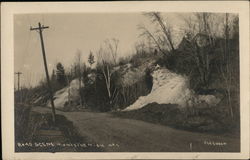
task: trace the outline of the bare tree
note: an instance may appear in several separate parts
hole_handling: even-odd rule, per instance
[[[201,80],[203,83],[208,85],[209,77],[211,73],[210,65],[211,61],[210,53],[214,52],[215,46],[215,38],[222,36],[224,40],[224,45],[222,55],[222,63],[217,65],[218,70],[222,78],[225,85],[227,98],[228,107],[230,115],[233,119],[234,113],[232,103],[231,105],[232,97],[231,93],[232,91],[232,77],[233,79],[232,73],[233,71],[231,59],[231,53],[229,45],[230,34],[235,34],[231,32],[230,22],[230,18],[228,13],[224,14],[224,19],[221,19],[221,16],[210,14],[212,13],[197,13],[193,15],[197,20],[192,22],[191,18],[187,18],[184,20],[186,25],[186,31],[192,35],[192,48],[194,53],[194,57],[196,60],[196,64],[199,71]],[[202,35],[206,39],[205,45],[202,40],[197,37],[202,37]],[[202,49],[204,45],[206,50]],[[219,26],[223,25],[223,27]],[[224,33],[221,35],[219,34]]]
[[[166,53],[166,51],[165,53],[162,45],[162,39],[158,36],[153,35],[153,33],[152,33],[143,25],[138,25],[138,29],[142,30],[142,32],[140,36],[145,36],[149,39],[152,39],[155,45],[162,54],[165,55]]]
[[[197,28],[198,26],[194,19],[193,15],[192,14],[188,16],[185,16],[181,15],[181,19],[182,19],[184,23],[184,27],[183,25],[182,30],[184,31],[184,35],[188,41],[189,40],[190,40],[198,33]]]
[[[79,94],[80,102],[80,106],[83,107],[82,102],[81,90],[82,86],[81,87],[82,81],[81,66],[81,51],[79,50],[77,50],[75,60],[75,71],[77,75],[78,73],[79,87]]]
[[[174,43],[172,37],[172,30],[170,25],[166,23],[168,22],[167,21],[163,19],[162,15],[158,12],[148,12],[150,13],[145,13],[145,15],[149,17],[153,23],[154,23],[159,25],[160,29],[164,35],[164,36],[166,39],[167,44],[170,48],[170,49],[173,53],[175,50]]]
[[[141,54],[145,53],[146,47],[145,43],[142,41],[141,42],[137,42],[135,45],[135,49],[137,54]]]
[[[211,68],[210,70],[211,62],[211,58],[210,54],[214,52],[215,46],[215,39],[219,32],[216,28],[215,26],[219,26],[220,24],[216,18],[210,13],[196,13],[191,15],[188,17],[183,18],[185,23],[184,33],[186,34],[186,39],[191,43],[191,47],[198,70],[200,75],[200,79],[202,83],[205,87],[208,87],[209,82],[209,78],[211,74]]]
[[[105,44],[105,48],[101,47],[100,48],[97,54],[98,64],[99,62],[99,67],[101,67],[101,70],[104,78],[109,100],[109,104],[112,106],[118,94],[117,88],[115,88],[111,82],[113,77],[114,72],[113,67],[116,63],[118,46],[118,40],[114,40],[112,41],[106,40],[104,44]]]
[[[112,40],[108,39],[106,39],[104,43],[105,43],[106,48],[109,50],[109,54],[112,58],[113,63],[116,65],[117,61],[117,57],[118,51],[119,40],[115,38],[110,39]]]
[[[230,114],[232,118],[234,117],[233,108],[231,102],[232,98],[231,100],[232,82],[232,67],[230,55],[231,55],[229,47],[229,38],[230,34],[229,19],[229,14],[227,13],[225,13],[224,31],[224,50],[223,59],[223,63],[220,67],[220,72],[224,81],[226,87],[229,111]],[[224,65],[225,63],[225,67]]]

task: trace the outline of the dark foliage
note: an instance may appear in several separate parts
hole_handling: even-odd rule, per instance
[[[233,121],[229,116],[227,112],[227,107],[221,103],[217,106],[212,108],[208,107],[195,106],[190,108],[181,108],[177,105],[173,104],[162,104],[152,103],[147,105],[140,109],[136,110],[121,112],[114,112],[113,114],[120,117],[136,119],[168,126],[175,128],[193,131],[203,132],[218,133],[222,133],[222,134],[230,132],[235,135],[235,134],[239,134],[239,125],[240,127],[239,121]]]
[[[117,100],[115,106],[116,104],[116,109],[123,109],[132,104],[141,96],[145,96],[150,93],[150,92],[152,88],[152,79],[151,75],[145,75],[142,79],[133,84],[129,86],[122,87],[122,86],[119,87],[118,92]]]
[[[16,105],[15,106],[15,114],[14,112],[15,116],[15,141],[23,141],[27,140],[28,136],[29,138],[27,131],[27,125],[29,120],[31,107],[30,106]]]
[[[84,89],[83,87],[81,93],[84,100],[85,105],[90,109],[103,112],[108,111],[119,109],[122,109],[135,102],[140,96],[144,96],[146,95],[151,91],[153,83],[153,79],[150,73],[150,71],[148,68],[145,72],[145,76],[142,79],[135,83],[130,85],[131,86],[123,86],[118,82],[122,81],[120,80],[121,76],[119,71],[117,71],[112,74],[111,81],[112,86],[111,88],[111,92],[115,94],[114,95],[112,100],[112,104],[108,103],[110,102],[108,95],[106,86],[104,76],[102,73],[101,68],[98,68],[95,70],[90,71],[95,75],[95,81],[91,81],[86,75],[86,81]]]
[[[56,71],[56,78],[59,84],[63,86],[65,86],[67,83],[66,79],[65,72],[63,65],[59,62],[56,66],[57,70]]]
[[[41,142],[64,143],[95,143],[93,142],[88,142],[85,137],[81,137],[77,129],[72,125],[74,124],[61,115],[56,115],[56,124],[52,124],[52,117],[50,113],[43,114],[31,111],[31,106],[23,105],[16,105],[15,108],[15,151],[18,152],[63,152],[68,151],[87,152],[85,151],[93,152],[97,151],[99,152],[103,150],[94,146],[82,147],[59,147],[61,146],[52,147],[46,146],[48,147],[17,147],[17,143],[24,143],[28,142],[31,143],[35,142],[37,143]],[[58,131],[62,132],[62,135],[59,137],[41,136],[38,135],[39,130]]]
[[[179,47],[175,52],[176,53],[171,53],[159,59],[157,63],[179,74],[185,75],[189,77],[190,81],[190,87],[196,91],[207,89],[217,89],[224,88],[221,83],[223,80],[221,77],[221,69],[218,67],[225,67],[225,64],[223,64],[223,55],[225,43],[225,39],[216,39],[214,47],[211,53],[209,53],[209,62],[210,60],[209,67],[209,76],[206,84],[201,80],[201,76],[199,72],[199,68],[196,64],[196,56],[192,48],[194,48],[190,42],[184,38]],[[239,86],[239,55],[238,42],[234,38],[229,41],[230,52],[230,59],[232,67],[233,73],[232,77],[234,77],[233,81],[236,87]],[[206,48],[200,49],[199,53],[206,52]]]
[[[90,50],[90,53],[88,57],[88,62],[90,65],[91,66],[95,63],[94,56],[92,52]]]
[[[153,86],[153,78],[151,74],[151,71],[148,67],[145,71],[145,82],[147,86],[147,88],[150,92]]]

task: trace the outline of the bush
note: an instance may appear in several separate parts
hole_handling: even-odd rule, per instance
[[[15,140],[18,141],[24,141],[28,139],[26,138],[30,136],[26,136],[30,133],[27,133],[27,129],[30,116],[30,112],[31,108],[30,106],[19,105],[15,104]]]
[[[135,83],[130,85],[131,86],[123,86],[121,83],[121,74],[119,70],[114,72],[112,75],[111,80],[111,94],[115,93],[112,98],[112,104],[110,104],[110,99],[109,99],[107,90],[104,77],[101,68],[97,68],[95,72],[96,76],[95,82],[91,84],[86,83],[84,88],[82,88],[81,95],[84,102],[83,102],[86,107],[95,111],[99,111],[104,112],[113,110],[122,109],[130,105],[136,101],[140,96],[144,96],[148,94],[151,91],[153,83],[153,79],[151,75],[151,71],[148,69],[146,69],[145,74],[142,78]]]
[[[32,112],[30,111],[31,107],[29,106],[15,106],[15,152],[56,152],[69,151],[90,152],[101,151],[103,150],[94,146],[89,146],[85,148],[77,147],[66,147],[56,146],[52,147],[48,146],[45,146],[41,148],[32,146],[18,147],[17,143],[51,142],[52,143],[86,143],[84,144],[90,143],[94,143],[87,140],[86,137],[82,137],[79,132],[77,127],[76,129],[72,122],[62,115],[56,114],[56,124],[52,124],[52,115],[49,113],[44,113]],[[62,135],[58,136],[42,136],[38,134],[39,130],[49,130],[53,131],[57,130],[61,131]]]
[[[239,132],[239,121],[232,120],[226,112],[227,108],[221,104],[213,108],[209,107],[202,107],[196,106],[189,108],[181,108],[175,104],[162,104],[152,103],[147,105],[140,109],[136,110],[120,112],[113,112],[114,116],[118,116],[121,117],[141,120],[153,123],[161,124],[175,128],[193,131],[202,132],[220,133],[231,132]]]
[[[225,40],[220,38],[215,40],[215,44],[207,48],[201,48],[197,49],[197,56],[193,48],[195,48],[194,44],[189,43],[185,41],[182,42],[179,47],[174,53],[169,53],[161,58],[156,62],[161,66],[163,66],[176,73],[188,76],[190,80],[190,86],[193,90],[198,91],[202,89],[220,88],[224,87],[222,81],[223,83],[222,75],[221,71],[224,71],[226,66],[224,63],[226,63],[223,56],[224,52]],[[233,40],[229,40],[229,46],[230,54],[228,58],[230,58],[230,63],[232,70],[232,76],[234,80],[233,82],[233,86],[238,85],[239,81],[238,79],[239,75],[239,50],[238,48],[239,44]],[[205,67],[200,67],[197,64],[198,58],[201,66],[205,65],[201,63],[206,60],[204,60],[204,55],[209,55],[209,69],[207,72]],[[207,79],[206,80],[205,76],[200,73],[201,72],[207,75]]]
[[[118,60],[118,64],[121,66],[127,64],[131,61],[131,57],[129,56],[127,57],[122,57]]]

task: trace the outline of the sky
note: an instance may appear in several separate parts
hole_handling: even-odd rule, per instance
[[[30,31],[30,27],[37,27],[40,21],[43,26],[49,26],[49,28],[43,31],[43,35],[49,71],[51,73],[57,62],[61,62],[65,68],[69,67],[73,62],[77,51],[81,51],[83,62],[87,62],[87,58],[91,50],[95,55],[95,53],[103,43],[103,41],[109,38],[115,38],[119,39],[118,54],[119,57],[128,55],[133,53],[135,43],[141,40],[141,31],[137,29],[139,24],[144,24],[148,29],[153,29],[153,26],[148,17],[147,17],[141,13],[90,13],[68,14],[62,13],[60,14],[19,14],[14,16],[14,68],[15,72],[19,71],[23,73],[21,77],[21,86],[33,86],[37,85],[41,78],[45,78],[45,74],[42,56],[39,33],[35,31]],[[172,25],[174,29],[180,28],[182,21],[180,17],[187,15],[185,14],[181,15],[172,13],[167,13],[168,22]]]

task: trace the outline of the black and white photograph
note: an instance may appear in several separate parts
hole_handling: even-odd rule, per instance
[[[12,90],[8,90],[13,94],[14,153],[44,153],[67,153],[71,152],[85,153],[122,152],[158,153],[162,152],[173,153],[242,153],[242,130],[241,119],[242,107],[241,100],[243,96],[241,90],[241,56],[245,56],[240,51],[240,14],[236,12],[195,11],[191,12],[182,11],[170,12],[162,10],[153,9],[148,11],[120,12],[101,12],[97,10],[93,12],[30,12],[13,14],[13,73]]]

